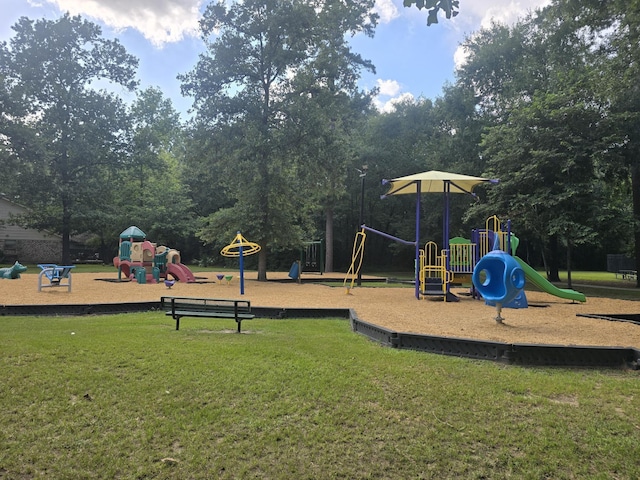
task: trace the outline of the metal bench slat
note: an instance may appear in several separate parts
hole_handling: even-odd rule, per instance
[[[213,318],[234,318],[238,326],[238,332],[241,332],[241,321],[244,319],[251,319],[256,317],[251,312],[250,302],[246,300],[218,299],[195,298],[189,297],[161,297],[161,306],[165,311],[167,315],[171,315],[176,321],[176,330],[179,330],[180,318],[185,316]]]
[[[174,312],[166,312],[166,315],[171,316],[178,316],[205,317],[218,318],[236,318],[236,315],[232,312],[228,313],[224,312],[215,312],[193,311],[181,311],[177,310]],[[239,313],[237,316],[238,318],[249,319],[255,318],[254,314],[243,313]]]

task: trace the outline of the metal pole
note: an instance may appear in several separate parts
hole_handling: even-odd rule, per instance
[[[445,181],[444,186],[444,211],[443,228],[443,248],[446,252],[446,257],[445,266],[447,273],[450,269],[449,242],[449,234],[450,196],[449,197],[450,192],[451,182],[449,181]],[[446,282],[446,293],[448,294],[450,290],[450,284]],[[445,280],[443,277],[443,283]]]
[[[364,222],[364,206],[365,184],[365,180],[368,168],[368,165],[363,165],[361,170],[357,169],[360,173],[359,177],[361,178],[361,190],[360,207],[358,228],[361,228]],[[362,281],[362,277],[361,268],[358,271],[356,283],[357,286],[361,286]]]
[[[413,246],[415,245],[415,241],[407,241],[381,231],[374,229],[363,224],[361,228],[367,231],[369,231],[376,234],[394,241],[401,243],[405,245],[409,245]]]
[[[240,294],[244,296],[244,256],[242,243],[240,243],[239,248],[239,258],[240,280]],[[242,242],[239,230],[238,232],[238,239]],[[238,328],[240,328],[240,324],[238,324]]]
[[[420,226],[421,204],[421,181],[418,180],[416,183],[416,188],[417,192],[416,197],[416,221],[415,244],[415,262],[414,266],[415,272],[415,295],[416,299],[420,300]]]

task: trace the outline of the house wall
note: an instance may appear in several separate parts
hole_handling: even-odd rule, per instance
[[[51,241],[41,240],[24,240],[14,241],[6,239],[0,242],[0,249],[3,252],[4,258],[0,259],[0,264],[10,264],[15,262],[36,264],[39,263],[59,263],[62,258],[61,242],[55,240]]]
[[[59,236],[32,229],[28,229],[13,225],[6,224],[11,215],[26,213],[27,209],[6,199],[0,198],[0,249],[4,253],[4,258],[0,258],[0,264],[9,264],[18,261],[22,263],[60,263],[62,256],[62,242]]]

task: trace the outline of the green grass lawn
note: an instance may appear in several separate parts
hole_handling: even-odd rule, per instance
[[[179,332],[162,313],[80,317],[1,317],[0,325],[0,478],[15,479],[44,477],[66,479],[109,478],[137,479],[148,478],[195,479],[230,478],[308,479],[421,478],[639,478],[640,414],[638,372],[631,371],[524,368],[382,347],[351,331],[346,320],[254,320],[245,323],[246,334],[224,333],[234,327],[224,320],[187,319]]]

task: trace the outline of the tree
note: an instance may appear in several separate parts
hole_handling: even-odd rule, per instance
[[[402,4],[406,7],[410,7],[414,5],[419,9],[426,9],[428,12],[428,16],[427,25],[436,24],[438,23],[438,14],[441,9],[446,18],[449,19],[458,15],[459,1],[457,0],[404,0]]]
[[[353,73],[344,69],[362,62],[352,55],[345,60],[325,60],[327,66],[336,71],[327,73],[319,64],[325,54],[345,57],[345,44],[341,37],[368,13],[359,9],[355,20],[348,16],[337,30],[322,21],[326,6],[330,11],[343,12],[341,3],[297,0],[252,0],[228,5],[223,2],[208,5],[200,27],[209,51],[201,57],[195,69],[182,77],[184,93],[194,96],[199,125],[206,125],[210,133],[223,137],[219,142],[226,154],[216,157],[215,167],[226,191],[233,200],[233,205],[211,214],[201,232],[201,238],[210,243],[232,238],[236,230],[240,230],[263,247],[258,257],[258,280],[266,280],[268,251],[301,245],[310,219],[305,215],[309,200],[309,185],[304,184],[299,145],[301,120],[298,100],[313,94],[308,87],[330,90],[331,81],[335,86],[334,95],[342,95],[340,89]],[[322,72],[322,79],[312,75],[313,82],[302,81],[311,72]],[[331,36],[327,45],[338,49],[323,47],[320,41],[329,31]]]
[[[591,80],[592,64],[591,45],[576,25],[574,15],[559,15],[556,8],[548,8],[526,18],[513,27],[495,25],[466,43],[471,55],[470,61],[459,73],[459,80],[476,91],[483,114],[494,124],[486,129],[482,143],[487,175],[502,182],[489,190],[490,208],[495,208],[498,214],[514,218],[538,241],[550,247],[551,261],[546,266],[550,280],[558,280],[558,263],[555,254],[558,239],[563,239],[567,248],[567,268],[571,271],[571,253],[573,245],[596,242],[597,228],[593,218],[603,212],[597,186],[602,180],[598,170],[598,160],[609,146],[602,136],[603,112],[596,100]]]
[[[582,103],[577,103],[560,94],[540,93],[533,98],[531,103],[520,107],[514,111],[508,123],[490,128],[482,141],[483,151],[488,158],[487,169],[489,175],[502,179],[500,183],[489,190],[488,194],[491,204],[502,215],[517,220],[518,225],[535,234],[535,239],[543,243],[548,239],[560,238],[565,242],[567,253],[568,282],[571,283],[571,255],[574,245],[593,243],[597,237],[594,219],[600,216],[604,205],[596,187],[596,158],[600,147],[596,129],[599,113]],[[548,275],[555,280],[553,273]]]
[[[361,70],[376,71],[371,63],[352,51],[345,36],[361,33],[373,36],[378,16],[372,13],[373,3],[369,0],[343,2],[332,0],[317,1],[314,47],[310,60],[299,69],[293,81],[295,96],[290,109],[290,117],[293,121],[295,143],[292,147],[292,153],[297,153],[307,189],[307,197],[310,202],[310,212],[321,210],[324,215],[326,251],[325,256],[325,271],[332,272],[334,267],[334,215],[337,204],[346,194],[348,171],[358,157],[355,135],[372,106],[371,101],[373,92],[368,94],[360,91],[357,83]]]
[[[2,91],[9,108],[3,115],[4,155],[14,160],[18,169],[10,173],[18,179],[12,193],[33,211],[23,222],[29,226],[62,234],[62,262],[70,262],[70,235],[87,226],[80,219],[100,210],[104,204],[104,174],[109,170],[116,169],[126,153],[127,116],[123,103],[114,95],[95,88],[95,82],[104,81],[115,83],[131,90],[137,85],[133,78],[138,61],[127,53],[117,40],[104,39],[98,26],[68,14],[55,21],[43,20],[33,21],[23,17],[13,27],[15,34],[8,44],[0,44]]]
[[[443,168],[442,157],[433,154],[432,149],[436,124],[433,101],[427,99],[420,99],[416,101],[404,101],[396,105],[393,111],[371,116],[366,128],[365,146],[362,161],[369,165],[368,178],[389,178],[412,174],[428,170],[439,170]],[[374,205],[368,205],[370,226],[404,239],[411,239],[415,237],[414,222],[410,220],[415,216],[415,198],[410,195],[400,195],[387,198],[383,201],[376,200]],[[373,235],[367,246],[367,255],[376,258],[389,258],[389,261],[401,259],[406,265],[410,265],[415,252],[403,245]],[[422,204],[424,221],[421,221],[421,237],[436,240],[441,239],[442,213],[441,196],[435,194]],[[383,187],[380,193],[388,191],[388,187]],[[380,195],[372,195],[377,200]],[[393,255],[390,259],[388,251]]]
[[[182,250],[188,243],[188,239],[195,233],[195,221],[192,214],[192,203],[186,186],[183,181],[183,170],[182,159],[184,155],[183,131],[179,116],[169,99],[164,98],[161,91],[156,88],[149,88],[139,93],[130,108],[132,127],[130,146],[131,154],[120,180],[120,211],[126,212],[127,223],[122,229],[131,224],[139,225],[150,239]]]
[[[599,54],[595,78],[601,103],[609,107],[608,115],[606,119],[611,146],[611,160],[607,169],[608,176],[614,182],[614,188],[620,188],[620,185],[630,184],[631,201],[633,208],[634,251],[636,263],[636,269],[640,270],[640,91],[638,80],[640,73],[640,1],[634,0],[630,2],[613,1],[601,5],[597,2],[582,12],[584,28],[593,40]],[[569,2],[576,11],[580,2]],[[637,281],[637,287],[640,287],[640,277]]]
[[[285,108],[290,88],[289,76],[308,56],[310,45],[310,28],[313,24],[314,12],[310,5],[298,1],[290,2],[278,0],[252,0],[234,4],[216,3],[208,5],[201,22],[202,35],[208,49],[192,72],[182,77],[184,92],[195,97],[194,104],[200,118],[225,134],[228,143],[235,145],[220,165],[219,173],[235,203],[230,207],[212,214],[200,235],[208,243],[233,238],[234,231],[243,231],[246,236],[263,246],[258,258],[258,280],[266,280],[267,252],[277,246],[299,241],[300,231],[295,199],[295,167],[283,154],[285,137],[279,131],[286,114]]]

